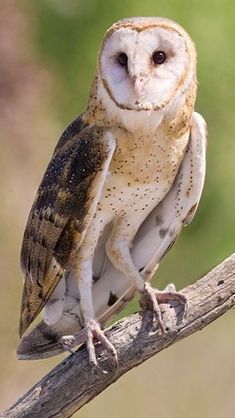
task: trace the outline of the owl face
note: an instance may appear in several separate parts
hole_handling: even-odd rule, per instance
[[[195,76],[195,59],[196,55],[193,43],[185,31],[174,22],[160,18],[136,18],[128,20],[121,21],[111,27],[104,39],[99,58],[99,73],[105,92],[114,103],[121,109],[142,111],[161,110],[176,96],[178,92],[184,90],[189,79]]]

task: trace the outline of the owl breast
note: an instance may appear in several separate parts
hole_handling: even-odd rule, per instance
[[[163,198],[170,188],[176,175],[185,152],[188,140],[188,131],[180,139],[174,140],[166,135],[158,134],[146,136],[141,133],[135,135],[131,135],[120,129],[115,131],[117,147],[111,163],[102,194],[97,208],[99,212],[108,212],[109,216],[116,215],[124,216],[128,214],[135,217],[139,213],[145,214],[150,212]]]

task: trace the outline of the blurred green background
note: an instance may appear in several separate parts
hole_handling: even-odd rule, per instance
[[[5,409],[62,358],[32,362],[20,362],[15,359],[15,349],[18,343],[17,331],[22,285],[22,278],[19,267],[19,253],[24,226],[37,187],[53,149],[64,127],[84,109],[95,70],[97,51],[104,32],[112,23],[120,18],[135,15],[158,15],[175,19],[189,31],[197,46],[199,88],[196,108],[205,118],[208,124],[209,136],[207,177],[202,200],[193,224],[184,230],[177,242],[159,269],[155,284],[161,288],[169,282],[175,282],[178,288],[196,280],[233,251],[235,242],[235,190],[235,118],[234,114],[235,100],[235,4],[233,0],[127,0],[123,2],[111,0],[0,0],[0,167],[1,171],[0,204],[1,227],[0,242],[1,299],[0,308],[0,330],[1,334],[0,357],[0,410]],[[235,414],[235,362],[234,355],[235,333],[235,314],[233,310],[203,331],[172,347],[129,373],[75,415],[81,418],[137,418],[157,416],[163,418],[233,418]],[[137,305],[131,304],[129,311],[135,310]]]

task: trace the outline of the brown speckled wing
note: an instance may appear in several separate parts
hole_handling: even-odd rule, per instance
[[[87,226],[94,213],[98,196],[101,192],[105,176],[114,148],[111,144],[110,135],[105,135],[105,129],[96,127],[85,125],[80,117],[75,120],[65,131],[60,139],[40,185],[28,219],[23,239],[21,254],[21,263],[25,276],[25,280],[22,298],[21,315],[19,331],[21,336],[44,306],[54,289],[66,270],[70,269],[86,231]]]

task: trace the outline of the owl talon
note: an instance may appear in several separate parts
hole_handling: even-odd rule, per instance
[[[86,336],[86,341],[89,358],[89,362],[94,366],[100,368],[97,364],[97,360],[95,350],[94,339],[95,339],[102,344],[105,349],[109,352],[112,358],[114,366],[116,368],[118,364],[117,353],[115,348],[114,347],[107,338],[104,333],[101,329],[99,324],[94,320],[88,320],[85,326]]]
[[[86,343],[86,334],[84,329],[83,329],[74,335],[66,335],[62,337],[61,336],[60,342],[65,351],[67,351],[71,353],[71,354],[75,354],[75,352],[71,349],[79,345]]]
[[[75,337],[72,335],[68,335],[61,337],[60,342],[61,343],[64,350],[69,352],[70,354],[74,354],[74,351],[71,349],[76,345],[75,342]]]
[[[70,335],[64,336],[60,339],[60,341],[65,351],[67,351],[72,354],[76,353],[71,349],[74,347],[86,343],[87,348],[89,357],[89,363],[93,366],[98,370],[102,370],[102,374],[106,372],[98,366],[97,361],[95,350],[94,339],[98,342],[100,342],[104,347],[110,354],[113,360],[114,366],[116,368],[118,364],[117,353],[114,347],[107,338],[104,333],[101,329],[99,324],[94,320],[89,320],[86,324],[84,329],[74,335]]]
[[[158,322],[161,330],[164,335],[165,331],[166,333],[163,320],[161,310],[159,305],[164,303],[168,303],[172,301],[174,302],[181,303],[184,307],[185,311],[187,311],[188,304],[187,299],[184,295],[176,291],[175,286],[171,284],[166,287],[163,291],[160,291],[151,287],[147,282],[145,285],[144,292],[139,302],[141,307],[145,309],[150,305],[154,315]]]

